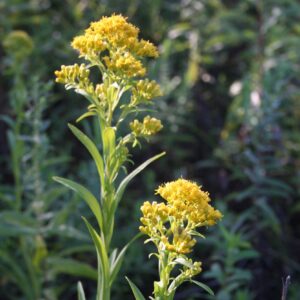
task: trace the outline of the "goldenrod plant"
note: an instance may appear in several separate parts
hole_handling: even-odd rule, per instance
[[[120,170],[129,159],[129,146],[136,146],[141,138],[147,138],[161,130],[162,126],[160,120],[147,115],[141,122],[137,119],[128,122],[130,116],[145,110],[145,106],[153,104],[152,99],[161,95],[160,87],[155,81],[145,78],[146,68],[143,64],[143,58],[158,56],[157,48],[148,41],[138,38],[139,29],[130,23],[122,15],[113,15],[109,17],[103,17],[97,22],[92,22],[82,35],[75,37],[72,43],[72,47],[79,52],[79,57],[85,59],[87,63],[64,66],[59,70],[55,72],[57,82],[65,85],[66,89],[74,89],[76,93],[83,95],[88,101],[87,111],[82,114],[77,120],[77,122],[92,116],[98,120],[98,128],[101,138],[101,148],[75,126],[69,125],[70,129],[91,155],[96,165],[99,177],[100,189],[99,195],[95,196],[84,186],[68,179],[57,177],[53,179],[73,190],[83,198],[93,213],[98,224],[98,228],[93,228],[89,221],[83,218],[94,242],[97,251],[98,269],[97,300],[110,300],[111,288],[121,266],[128,244],[119,252],[115,249],[111,249],[111,243],[114,232],[115,215],[118,205],[129,182],[149,164],[164,155],[164,152],[149,159],[128,175],[118,184],[120,180]],[[84,291],[80,282],[78,288],[78,299],[85,299]],[[90,79],[90,74],[95,72],[100,80],[95,83]],[[121,126],[123,133],[127,127],[127,134],[120,135]]]
[[[195,237],[205,237],[196,229],[206,226],[214,226],[223,215],[209,204],[210,200],[209,194],[201,189],[196,183],[181,178],[177,180],[162,185],[155,191],[166,201],[161,203],[145,201],[141,208],[142,214],[140,231],[149,237],[144,243],[152,242],[158,251],[152,254],[158,259],[159,281],[154,282],[154,289],[153,293],[154,297],[149,297],[154,300],[172,300],[178,287],[186,281],[194,283],[204,289],[211,294],[213,294],[212,290],[204,284],[193,279],[195,275],[199,274],[202,270],[200,261],[194,261],[187,255],[192,252],[196,242]],[[141,300],[145,299],[142,294],[134,283],[127,279],[133,291],[136,300]]]

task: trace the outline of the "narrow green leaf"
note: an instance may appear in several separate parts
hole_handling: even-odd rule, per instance
[[[87,220],[83,217],[82,217],[87,227],[92,238],[98,254],[99,254],[100,261],[102,274],[103,274],[103,279],[105,280],[109,279],[109,261],[106,250],[104,242],[94,229]]]
[[[191,281],[191,282],[197,285],[203,289],[211,295],[214,296],[214,292],[212,291],[210,287],[209,287],[205,284],[198,281],[192,280]]]
[[[141,292],[135,284],[127,277],[125,277],[129,284],[131,288],[136,300],[145,300],[145,298]]]
[[[79,281],[77,285],[78,296],[78,300],[86,300],[85,294],[83,288],[82,283]]]
[[[59,177],[53,177],[54,180],[64,185],[70,189],[74,191],[85,200],[88,205],[95,216],[98,222],[100,229],[104,228],[103,227],[103,220],[102,215],[101,208],[97,200],[93,194],[83,186],[71,180]]]
[[[77,246],[70,246],[67,248],[66,248],[57,254],[62,257],[66,256],[70,256],[75,254],[84,253],[86,254],[88,252],[94,253],[94,246],[89,244],[81,244]]]
[[[87,112],[83,114],[79,117],[76,119],[76,123],[77,123],[88,117],[97,115],[96,112],[90,111]]]
[[[165,152],[163,152],[149,159],[143,163],[128,175],[126,176],[120,184],[118,188],[116,193],[115,204],[117,206],[119,202],[122,197],[125,190],[130,181],[144,169],[150,164],[161,157],[167,153]]]
[[[89,265],[85,263],[79,262],[73,259],[59,258],[51,258],[47,259],[48,266],[50,267],[51,271],[55,273],[56,274],[69,274],[75,276],[80,276],[91,279],[96,280],[97,280],[97,270],[96,270]]]
[[[205,239],[205,236],[195,230],[191,230],[190,233],[192,235],[200,237],[204,239]]]
[[[124,258],[124,257],[129,246],[138,238],[143,234],[139,233],[130,240],[123,248],[117,256],[117,254],[115,250],[112,253],[113,256],[111,260],[110,273],[110,286],[113,283],[122,265]]]
[[[115,149],[115,139],[116,141],[115,131],[112,127],[108,127],[104,129],[103,134],[103,147],[104,155],[107,159],[108,158],[110,154],[114,153]]]
[[[101,182],[102,186],[104,183],[104,165],[102,157],[99,152],[96,146],[91,139],[80,130],[74,126],[70,124],[68,124],[69,127],[72,132],[78,139],[86,148],[89,152],[93,159],[96,165],[97,169]]]

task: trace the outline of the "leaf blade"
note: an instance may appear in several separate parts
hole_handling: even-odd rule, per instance
[[[127,277],[125,277],[129,284],[136,300],[145,300],[145,298],[137,286]]]
[[[191,280],[191,282],[197,285],[203,289],[207,292],[212,296],[214,296],[214,292],[212,291],[210,287],[205,284],[195,280]]]
[[[77,285],[78,296],[78,300],[86,300],[86,299],[83,287],[81,282],[79,281]]]
[[[141,233],[139,233],[133,237],[122,249],[117,256],[117,254],[115,254],[116,258],[111,261],[110,276],[110,286],[113,283],[121,267],[124,257],[129,246],[138,238],[143,234]]]
[[[91,139],[80,130],[76,127],[71,124],[67,124],[72,132],[77,138],[85,147],[88,151],[92,157],[96,165],[97,169],[101,182],[102,186],[104,183],[104,166],[103,159],[96,146]]]
[[[71,180],[64,178],[56,176],[52,178],[57,182],[63,185],[76,192],[79,196],[83,198],[88,205],[95,216],[97,220],[98,224],[101,230],[103,227],[103,219],[100,205],[94,195],[87,189],[83,186]]]
[[[138,167],[123,179],[118,188],[116,194],[116,205],[118,204],[125,190],[125,189],[131,180],[137,175],[150,164],[161,157],[167,153],[165,152],[161,152],[163,153],[158,154],[147,160]]]

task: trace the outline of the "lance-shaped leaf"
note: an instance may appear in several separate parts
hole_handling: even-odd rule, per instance
[[[120,269],[124,259],[124,257],[129,246],[138,238],[143,234],[140,233],[136,235],[123,247],[123,248],[118,255],[116,249],[112,252],[111,256],[110,271],[110,286],[113,283]]]
[[[100,266],[101,278],[97,278],[101,280],[101,284],[100,285],[102,290],[104,294],[109,294],[109,275],[110,277],[109,268],[109,260],[107,254],[107,252],[104,241],[101,238],[90,224],[84,217],[82,217],[86,225],[93,240],[94,244],[96,248],[98,260],[98,266]],[[103,295],[103,299],[107,299]]]
[[[93,194],[87,189],[83,186],[71,180],[59,177],[53,177],[54,180],[64,185],[70,189],[76,192],[79,196],[83,198],[88,205],[95,216],[99,225],[100,229],[104,228],[103,227],[103,219],[101,209],[99,204],[97,200]]]
[[[145,300],[145,298],[137,286],[127,277],[125,277],[129,284],[131,288],[133,293],[136,300]]]
[[[85,263],[79,262],[73,259],[67,258],[50,258],[46,260],[48,261],[47,262],[50,267],[52,273],[53,272],[56,274],[68,274],[76,276],[79,276],[95,280],[97,280],[97,270]]]
[[[116,139],[115,132],[114,128],[110,127],[108,127],[103,130],[103,145],[104,157],[107,159],[110,155],[114,153],[116,145],[115,146]]]
[[[69,127],[72,132],[78,139],[86,148],[92,157],[96,165],[97,169],[101,182],[102,186],[104,183],[104,166],[102,157],[99,152],[96,146],[91,139],[80,130],[74,126],[70,124],[68,124]]]
[[[197,285],[203,289],[211,295],[214,296],[214,292],[205,284],[195,280],[191,280],[191,282]]]
[[[85,294],[83,288],[82,283],[79,281],[77,285],[78,296],[78,300],[86,300]]]
[[[150,164],[161,157],[167,153],[165,152],[163,152],[149,159],[143,163],[128,175],[126,176],[120,184],[117,190],[115,200],[115,206],[117,206],[119,202],[122,197],[125,190],[127,186],[133,178],[137,175],[143,170]]]
[[[89,111],[83,114],[79,117],[76,119],[77,124],[78,123],[84,119],[88,117],[94,116],[98,114],[97,113],[93,111]]]

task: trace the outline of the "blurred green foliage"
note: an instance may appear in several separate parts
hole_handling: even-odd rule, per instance
[[[92,21],[114,12],[124,14],[141,29],[141,35],[159,45],[161,57],[150,66],[149,76],[160,80],[165,96],[159,99],[157,116],[163,120],[164,130],[142,154],[135,154],[140,162],[161,150],[167,150],[167,156],[136,180],[121,205],[121,214],[117,223],[120,238],[114,242],[116,246],[122,245],[138,230],[139,206],[143,200],[154,198],[152,191],[156,184],[183,176],[202,183],[224,215],[223,223],[208,235],[194,255],[203,260],[204,270],[202,280],[214,289],[217,300],[279,299],[281,292],[281,279],[290,273],[292,280],[287,299],[295,300],[299,298],[300,267],[299,256],[300,243],[299,206],[300,186],[300,110],[299,65],[300,29],[299,25],[300,5],[297,0],[247,0],[243,1],[223,0],[179,0],[175,1],[145,0],[112,1],[46,0],[1,0],[0,5],[0,37],[2,42],[14,30],[23,30],[32,40],[32,52],[18,65],[10,52],[5,52],[5,42],[0,49],[1,63],[0,104],[1,110],[0,133],[0,271],[0,294],[2,299],[74,299],[77,279],[84,280],[90,297],[94,293],[92,277],[96,259],[90,255],[91,247],[87,234],[79,221],[80,215],[89,213],[75,197],[72,202],[61,193],[61,188],[51,181],[52,174],[79,174],[80,180],[96,191],[95,171],[85,151],[75,143],[67,129],[66,122],[75,120],[82,112],[83,104],[77,97],[52,84],[54,71],[62,64],[69,64],[75,57],[68,43]],[[125,273],[144,291],[150,293],[155,274],[153,268],[154,260],[148,261],[145,247],[138,240],[131,248],[114,292],[114,299],[132,299],[124,277]],[[179,291],[176,299],[209,299],[196,288],[185,285]],[[61,161],[70,160],[69,169],[61,168]],[[18,207],[15,200],[19,197],[22,204]],[[85,125],[92,135],[94,130]]]

